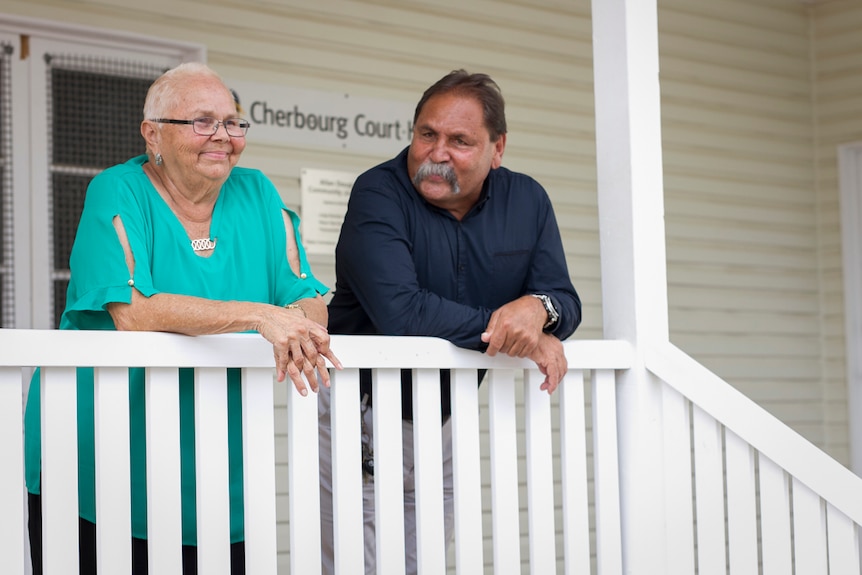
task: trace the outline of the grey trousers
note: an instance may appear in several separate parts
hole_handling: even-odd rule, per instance
[[[331,430],[329,389],[321,386],[318,394],[319,414],[320,480],[322,561],[322,575],[334,575],[333,497],[332,490]],[[413,426],[411,421],[402,421],[404,485],[405,559],[407,575],[417,574],[416,525],[413,443]],[[451,424],[450,419],[442,427],[443,459],[443,484],[445,541],[448,548],[454,534],[454,509],[452,459]],[[364,527],[365,573],[371,575],[376,574],[376,562],[374,482],[373,476],[367,476],[363,486],[363,515]],[[362,415],[364,423],[363,444],[373,446],[373,421],[371,408],[364,410]],[[349,573],[360,573],[359,569],[350,568]]]

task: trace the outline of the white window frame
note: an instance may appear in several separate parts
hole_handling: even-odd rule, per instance
[[[13,187],[15,280],[15,327],[46,329],[53,326],[52,315],[50,221],[48,190],[47,121],[44,107],[38,103],[46,102],[46,65],[43,57],[44,53],[74,53],[134,60],[144,60],[168,68],[184,61],[206,61],[206,48],[202,45],[96,28],[0,14],[0,38],[16,46],[17,53],[12,70]],[[19,55],[22,49],[28,50],[28,56],[22,60]]]
[[[29,242],[20,240],[29,236],[29,174],[27,166],[28,155],[16,152],[21,149],[29,150],[28,115],[18,109],[21,101],[26,101],[26,83],[12,81],[11,86],[11,126],[13,138],[12,145],[13,149],[8,166],[12,171],[13,225],[13,232],[15,239],[13,243],[13,263],[16,267],[13,286],[15,305],[13,313],[16,327],[26,327],[30,317],[31,301],[31,294],[29,273],[24,273],[30,264],[20,262],[29,262]],[[27,65],[17,56],[20,49],[18,36],[6,33],[3,28],[3,22],[0,20],[0,43],[7,43],[15,47],[16,52],[10,60],[11,77],[27,79]]]

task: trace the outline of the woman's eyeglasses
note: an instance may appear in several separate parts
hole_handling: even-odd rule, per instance
[[[220,121],[212,117],[201,117],[190,120],[168,119],[164,118],[154,119],[150,121],[161,123],[192,125],[194,132],[199,135],[206,136],[212,136],[217,132],[219,125],[223,126],[227,134],[232,137],[243,137],[247,134],[250,124],[247,120],[237,118],[233,118]]]

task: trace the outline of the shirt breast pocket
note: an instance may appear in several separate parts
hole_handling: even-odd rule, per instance
[[[493,283],[490,287],[501,300],[497,305],[501,305],[521,296],[526,282],[530,264],[530,257],[531,251],[527,249],[518,250],[496,252],[493,257]]]

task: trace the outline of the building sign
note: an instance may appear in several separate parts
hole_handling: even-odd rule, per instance
[[[301,169],[302,242],[308,254],[333,254],[336,246],[351,190],[356,174],[325,170]]]
[[[249,141],[344,150],[377,155],[395,155],[409,144],[412,134],[412,121],[415,104],[395,101],[354,97],[349,94],[307,90],[281,85],[265,84],[225,79],[226,84],[238,94],[243,117],[251,122],[251,126],[247,137]]]

